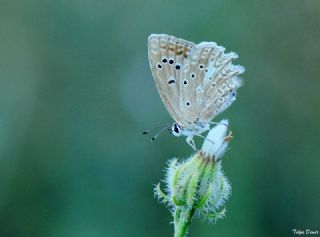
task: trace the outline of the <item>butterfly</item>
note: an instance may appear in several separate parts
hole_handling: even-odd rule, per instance
[[[174,119],[174,123],[163,125],[161,130],[168,129],[175,136],[186,136],[187,143],[196,151],[196,147],[193,138],[195,136],[199,136],[210,129],[210,125],[215,123],[211,121],[214,117],[228,108],[236,99],[236,91],[242,84],[242,80],[237,76],[245,71],[242,66],[232,64],[232,60],[239,57],[235,52],[225,53],[225,48],[220,46],[213,42],[202,42],[198,44],[172,36],[164,34],[151,34],[148,39],[148,55],[150,66],[154,80],[162,101],[170,115]],[[159,133],[151,139],[154,140]],[[147,134],[150,130],[143,133]]]

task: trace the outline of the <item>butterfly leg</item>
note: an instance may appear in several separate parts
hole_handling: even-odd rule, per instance
[[[193,135],[189,135],[188,137],[187,135],[186,141],[192,148],[194,151],[198,151],[197,150],[195,143],[193,139]]]
[[[205,140],[209,141],[210,143],[214,144],[214,142],[206,137],[205,137],[200,134],[196,134],[196,133],[193,135],[198,136],[204,139]]]
[[[228,135],[224,138],[225,141],[229,141],[233,138],[231,130]]]

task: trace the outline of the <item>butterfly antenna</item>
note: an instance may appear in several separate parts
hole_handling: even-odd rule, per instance
[[[160,131],[154,135],[151,139],[151,141],[154,141],[164,130],[168,129],[171,125],[172,124],[166,124],[166,125],[162,127]]]
[[[161,128],[162,130],[162,128],[166,128],[172,125],[170,124],[162,124],[162,125],[152,128],[142,132],[143,135],[149,134],[151,131]]]

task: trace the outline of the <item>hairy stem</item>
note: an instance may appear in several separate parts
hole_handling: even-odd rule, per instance
[[[193,216],[196,209],[194,207],[190,209],[186,210],[178,207],[179,208],[176,208],[174,216],[174,220],[175,230],[174,237],[184,237],[186,233],[191,222],[191,220]],[[184,218],[185,217],[187,218]]]

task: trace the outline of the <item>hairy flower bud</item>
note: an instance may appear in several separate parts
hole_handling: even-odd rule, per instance
[[[227,136],[228,128],[228,121],[223,119],[220,123],[210,130],[205,140],[201,150],[185,161],[180,162],[176,159],[171,160],[168,167],[165,181],[167,194],[163,193],[160,188],[160,183],[155,188],[155,192],[156,196],[171,207],[174,219],[175,231],[175,237],[183,236],[187,229],[193,216],[195,215],[211,222],[224,217],[225,213],[224,204],[231,192],[231,187],[227,179],[222,172],[221,159],[227,148],[229,140],[231,139],[231,132]]]

